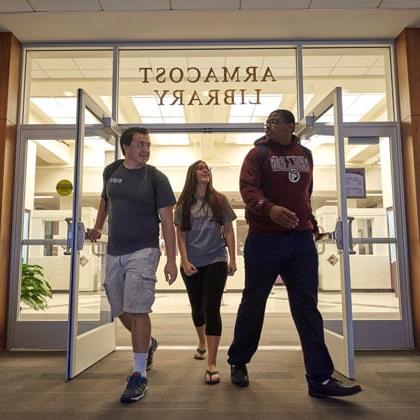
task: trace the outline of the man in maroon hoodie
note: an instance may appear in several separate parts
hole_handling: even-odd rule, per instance
[[[293,114],[285,109],[271,112],[266,122],[266,135],[255,142],[255,146],[246,156],[240,173],[240,191],[246,206],[245,214],[249,229],[244,251],[245,271],[245,286],[235,325],[234,338],[228,352],[232,383],[239,386],[250,385],[246,366],[257,349],[263,324],[266,302],[276,278],[280,274],[287,288],[291,311],[302,345],[309,395],[313,397],[342,396],[354,395],[362,390],[359,385],[347,387],[332,377],[334,367],[324,340],[322,317],[317,308],[318,278],[318,258],[314,240],[320,235],[311,209],[310,200],[312,189],[313,162],[310,150],[302,146],[298,138],[294,135],[295,121]]]

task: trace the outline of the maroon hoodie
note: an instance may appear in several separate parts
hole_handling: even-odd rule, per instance
[[[282,145],[269,140],[266,136],[259,139],[253,144],[257,145],[246,156],[241,169],[240,180],[240,191],[246,206],[245,215],[251,233],[273,233],[290,231],[273,222],[269,216],[270,209],[275,205],[282,206],[296,213],[300,223],[294,230],[306,230],[317,231],[317,225],[311,209],[310,198],[312,191],[313,162],[310,150],[302,146],[298,138],[293,135],[290,145]],[[266,146],[257,146],[265,143]]]

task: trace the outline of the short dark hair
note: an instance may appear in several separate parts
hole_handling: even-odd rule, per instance
[[[123,145],[130,146],[133,139],[133,136],[137,133],[145,135],[146,135],[150,134],[146,128],[138,127],[132,127],[127,129],[122,133],[122,134],[120,138],[120,144],[123,155],[125,155],[125,152],[123,146]]]
[[[282,119],[282,121],[288,124],[293,124],[293,131],[295,127],[295,118],[292,112],[288,110],[284,109],[279,109],[271,112],[269,116],[275,115]]]

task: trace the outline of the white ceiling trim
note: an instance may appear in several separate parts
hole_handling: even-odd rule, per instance
[[[163,11],[200,10],[301,10],[346,10],[350,11],[367,9],[390,10],[420,10],[420,0],[280,0],[161,0],[41,0],[0,0],[0,13],[43,13],[85,11],[109,12],[122,11],[146,11],[159,10]]]
[[[24,13],[0,13],[0,31],[11,31],[22,43],[37,42],[140,42],[218,41],[269,40],[338,40],[395,39],[406,27],[420,27],[420,10],[394,10],[364,9],[363,11],[308,9],[304,10],[220,10],[196,11],[187,10],[123,11],[104,11]]]

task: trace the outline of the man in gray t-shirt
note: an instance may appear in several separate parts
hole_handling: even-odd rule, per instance
[[[158,345],[157,340],[151,337],[151,324],[149,315],[155,296],[156,271],[160,257],[159,242],[159,219],[162,224],[162,233],[165,244],[167,260],[164,270],[166,280],[170,285],[175,281],[177,274],[175,258],[175,232],[173,222],[173,206],[176,201],[167,177],[155,168],[146,164],[150,156],[150,141],[148,131],[142,128],[133,127],[125,131],[120,138],[121,148],[125,159],[117,161],[106,167],[103,174],[104,184],[96,221],[93,229],[88,229],[87,237],[93,241],[99,240],[106,217],[109,216],[109,236],[104,287],[110,304],[113,316],[118,316],[125,327],[131,332],[134,356],[134,370],[121,397],[121,402],[129,402],[136,401],[144,397],[148,384],[146,370],[151,367],[154,352]]]

